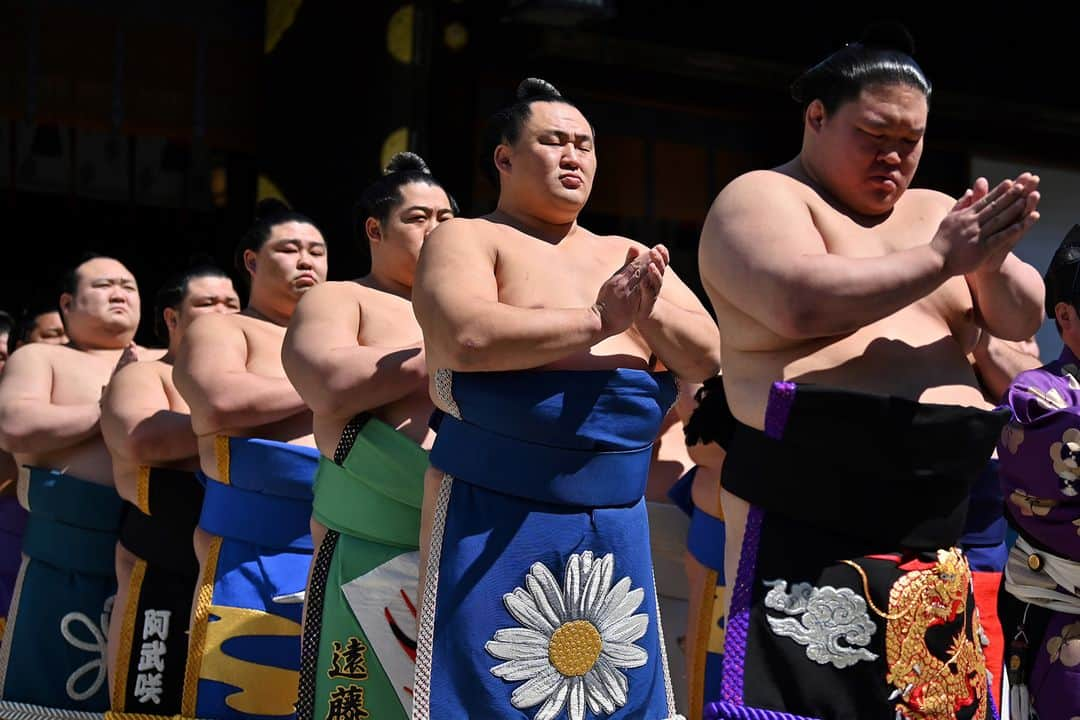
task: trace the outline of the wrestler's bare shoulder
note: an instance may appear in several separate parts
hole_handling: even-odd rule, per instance
[[[51,369],[55,377],[74,373],[78,375],[86,372],[99,373],[103,370],[111,372],[122,350],[117,350],[110,353],[87,352],[65,345],[55,345],[43,343],[30,343],[19,348],[9,359],[9,367],[6,374],[16,374],[23,368],[34,368],[47,367]]]
[[[55,362],[74,362],[77,358],[85,357],[85,353],[65,345],[59,345],[44,343],[27,343],[16,349],[9,358],[9,363],[19,364],[32,363],[47,363],[51,365]]]
[[[773,169],[754,170],[740,175],[725,186],[718,196],[714,207],[718,209],[739,207],[747,203],[755,204],[797,199],[812,207],[829,205],[818,191],[804,180],[795,176],[786,165]],[[925,212],[946,214],[955,202],[954,198],[932,189],[910,188],[897,200],[896,209],[906,212]]]
[[[204,341],[221,338],[221,340],[242,338],[250,342],[271,336],[279,338],[284,336],[285,328],[242,312],[229,314],[210,313],[197,317],[187,329],[188,337],[196,337]]]
[[[172,384],[172,376],[173,366],[159,359],[143,359],[126,365],[115,372],[112,382],[147,381],[154,379],[160,380],[164,384]]]
[[[796,198],[808,203],[820,200],[820,196],[810,185],[780,168],[755,170],[745,173],[730,181],[720,192],[714,206],[724,206],[739,205],[749,202],[753,203],[766,202],[780,198]]]
[[[457,217],[443,222],[433,230],[424,243],[425,248],[429,246],[466,243],[471,247],[491,247],[502,237],[509,233],[519,233],[519,231],[506,224],[495,221],[487,217],[473,218],[463,218]]]
[[[154,348],[139,346],[135,348],[140,361],[157,361],[164,357],[168,352],[167,348]]]

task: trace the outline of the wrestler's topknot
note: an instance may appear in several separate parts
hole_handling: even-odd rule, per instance
[[[408,152],[400,152],[393,155],[383,171],[383,176],[404,172],[419,172],[427,175],[431,175],[430,169],[425,161],[417,153]]]
[[[562,98],[561,94],[555,86],[545,80],[538,78],[530,77],[522,81],[518,86],[516,93],[516,98],[521,101],[530,100],[538,100],[556,98]]]
[[[790,88],[791,97],[805,109],[815,100],[820,100],[829,114],[847,101],[856,99],[865,87],[882,84],[902,84],[919,90],[929,102],[933,88],[918,63],[913,59],[914,43],[910,34],[901,24],[892,22],[875,24],[868,27],[859,41],[848,44],[807,70],[793,82]]]
[[[432,174],[428,165],[422,157],[413,152],[399,152],[392,156],[383,171],[383,175],[366,188],[361,195],[357,204],[356,218],[359,236],[365,234],[364,225],[367,218],[372,217],[381,222],[386,221],[392,210],[404,200],[401,189],[405,185],[417,182],[441,188],[447,192],[451,208],[455,216],[459,213],[459,209],[452,195]]]

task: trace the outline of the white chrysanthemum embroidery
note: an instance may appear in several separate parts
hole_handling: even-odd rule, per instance
[[[631,589],[631,579],[626,576],[613,585],[614,557],[611,553],[596,561],[590,551],[569,556],[562,587],[544,564],[534,563],[525,577],[525,589],[519,587],[504,596],[504,605],[521,626],[498,630],[484,648],[493,656],[506,661],[490,669],[494,675],[510,682],[526,681],[512,692],[511,703],[519,710],[541,705],[533,720],[554,720],[567,704],[569,720],[584,720],[586,707],[595,715],[612,713],[627,703],[628,681],[621,669],[642,667],[648,660],[647,652],[633,643],[645,634],[649,619],[647,614],[633,614],[645,597],[642,588]]]

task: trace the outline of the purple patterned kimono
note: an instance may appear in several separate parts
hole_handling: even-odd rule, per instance
[[[1058,360],[1043,367],[1019,374],[1007,391],[1006,402],[1014,417],[1003,430],[998,448],[1001,481],[1009,520],[1020,535],[1009,556],[1000,602],[1002,624],[1007,646],[1006,663],[1013,718],[1026,717],[1032,708],[1042,720],[1080,716],[1080,360],[1066,347]]]

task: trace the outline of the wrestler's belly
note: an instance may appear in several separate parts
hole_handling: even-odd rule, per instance
[[[117,491],[121,498],[133,504],[137,504],[139,470],[140,466],[130,461],[114,459],[113,466],[113,475]],[[199,457],[192,457],[184,460],[167,463],[161,463],[159,467],[186,471],[193,473],[200,469]]]
[[[628,331],[605,339],[588,350],[567,356],[539,368],[543,370],[607,370],[623,368],[648,370],[651,351],[639,333],[632,328]]]
[[[27,465],[59,471],[96,484],[107,486],[114,486],[112,463],[111,457],[103,441],[99,436],[76,446],[52,452],[27,455],[20,454],[15,457],[19,465]]]
[[[429,429],[428,422],[434,407],[426,387],[419,391],[396,401],[372,410],[372,415],[379,420],[402,434],[424,449],[430,449],[434,441],[435,433]],[[313,419],[314,435],[317,447],[322,455],[328,458],[333,458],[340,442],[342,432],[353,416],[337,416],[315,415]]]
[[[740,352],[732,343],[724,347],[724,377],[728,400],[732,411],[739,420],[758,429],[763,429],[766,404],[771,384],[780,379],[907,398],[927,403],[988,407],[964,352],[944,321],[927,313],[900,313],[841,338],[813,341],[773,351]]]

